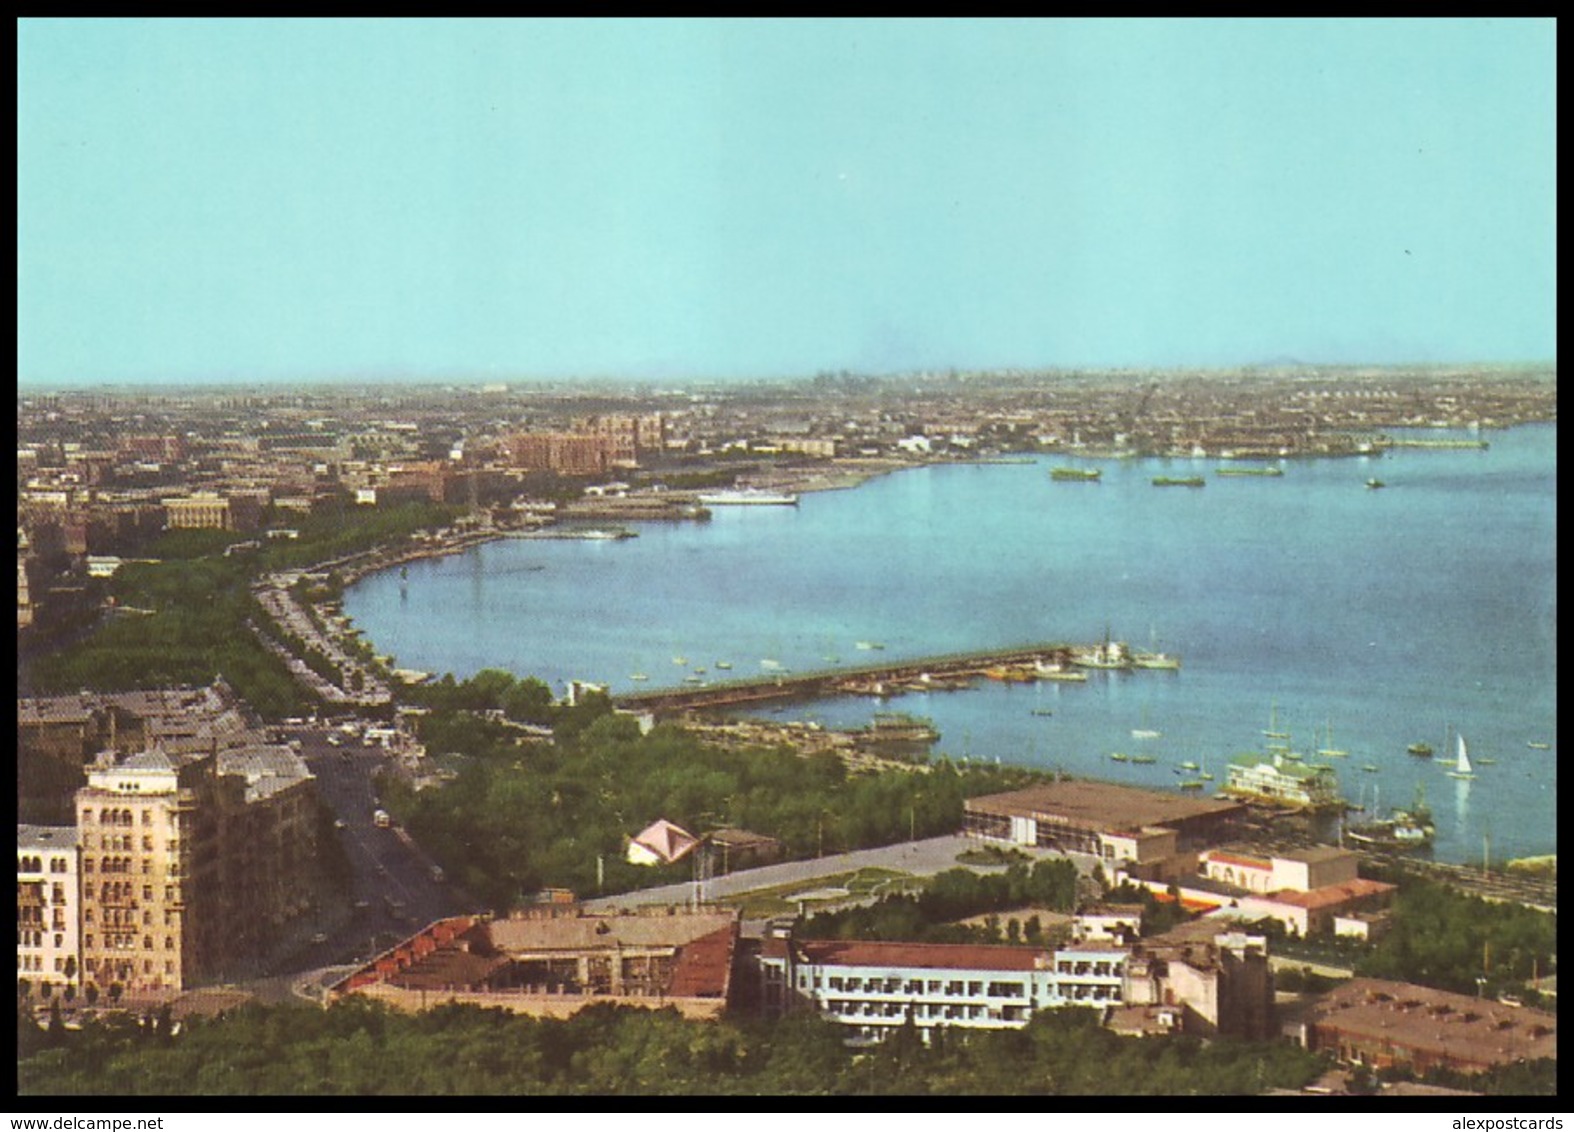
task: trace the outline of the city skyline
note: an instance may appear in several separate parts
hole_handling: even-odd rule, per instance
[[[1229,366],[1288,360],[1319,364],[1555,360],[1555,25],[1550,21],[328,21],[28,21],[19,24],[19,384],[355,381],[698,380],[935,368]]]

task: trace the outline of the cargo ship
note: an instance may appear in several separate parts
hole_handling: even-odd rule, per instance
[[[1064,467],[1057,467],[1050,470],[1051,480],[1077,482],[1098,481],[1101,476],[1101,469],[1083,469]]]
[[[1206,482],[1203,477],[1161,477],[1153,478],[1152,485],[1162,487],[1179,487],[1200,488],[1204,487]]]

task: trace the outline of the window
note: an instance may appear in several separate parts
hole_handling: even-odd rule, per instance
[[[152,814],[151,810],[144,810],[142,813],[142,826],[147,827],[152,825]]]
[[[153,901],[153,887],[150,885],[143,885],[142,897],[144,901]]]
[[[153,946],[152,936],[144,936],[143,943],[143,948],[146,950],[151,950]]]
[[[57,932],[53,937],[53,946],[58,949],[64,946],[63,934]],[[57,959],[57,966],[60,961],[61,960]]]
[[[94,935],[90,933],[84,936],[84,947],[91,949],[94,945]]]
[[[144,836],[142,840],[142,846],[144,851],[152,852],[154,848],[154,843],[151,836]]]
[[[165,946],[167,950],[175,950],[175,941],[173,936],[167,936]]]

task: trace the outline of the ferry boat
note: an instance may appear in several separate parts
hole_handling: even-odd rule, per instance
[[[1178,487],[1201,488],[1207,484],[1203,477],[1166,477],[1162,476],[1153,478],[1152,482],[1153,486],[1166,487]]]
[[[1057,467],[1050,470],[1051,479],[1057,481],[1082,482],[1097,482],[1101,476],[1101,469],[1087,469],[1064,467]]]
[[[798,494],[753,488],[739,488],[700,493],[697,501],[705,506],[726,505],[797,505],[799,501]]]

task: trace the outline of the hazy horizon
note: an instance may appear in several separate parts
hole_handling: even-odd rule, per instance
[[[1292,359],[1304,365],[1556,364],[1556,34],[1552,20],[58,20],[18,22],[18,384],[24,387],[788,381],[825,371],[1234,369]]]

